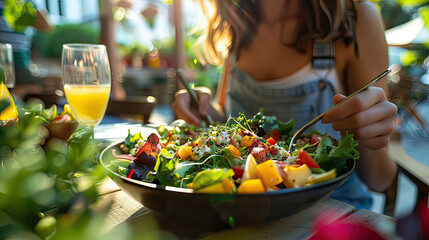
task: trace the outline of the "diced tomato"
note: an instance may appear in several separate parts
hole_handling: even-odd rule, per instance
[[[300,165],[306,164],[309,168],[320,168],[319,166],[311,157],[306,151],[302,150],[300,150],[297,159],[297,163]]]
[[[275,145],[277,143],[275,139],[272,137],[271,137],[266,140],[270,145]]]
[[[232,166],[232,169],[234,172],[235,173],[233,177],[235,179],[242,178],[242,176],[244,172],[244,165],[240,165],[238,166]]]
[[[251,153],[257,162],[260,163],[265,162],[267,159],[267,151],[268,149],[261,147],[256,147],[251,150]]]
[[[323,136],[321,136],[317,134],[313,134],[311,138],[311,140],[310,144],[314,144],[316,143],[315,147],[316,145],[317,147],[319,143],[322,137]]]
[[[278,151],[279,153],[278,149],[276,149],[274,145],[272,145],[269,147],[269,151],[271,155],[278,155]]]

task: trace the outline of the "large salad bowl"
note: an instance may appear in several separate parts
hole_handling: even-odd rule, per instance
[[[330,194],[348,178],[354,170],[356,162],[352,159],[348,160],[346,169],[338,174],[335,178],[328,181],[308,186],[298,188],[284,189],[257,194],[218,194],[196,193],[190,189],[164,186],[154,184],[127,178],[111,170],[107,167],[114,158],[110,151],[113,149],[120,153],[120,145],[124,142],[119,142],[111,145],[104,149],[100,156],[100,164],[106,168],[108,174],[121,189],[134,199],[149,209],[158,217],[173,223],[177,227],[189,227],[198,229],[202,232],[212,231],[228,227],[257,225],[271,220],[285,217],[302,211],[312,206]]]

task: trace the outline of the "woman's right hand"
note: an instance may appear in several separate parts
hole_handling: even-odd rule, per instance
[[[175,111],[177,118],[182,119],[189,123],[194,125],[199,126],[201,122],[200,117],[206,117],[208,113],[210,108],[211,96],[211,90],[206,87],[195,87],[194,89],[197,94],[198,99],[199,103],[199,106],[197,106],[192,102],[190,94],[184,89],[178,90],[175,94],[173,105],[173,110]]]

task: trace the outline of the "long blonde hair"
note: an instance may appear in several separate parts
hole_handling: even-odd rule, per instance
[[[204,62],[206,61],[211,64],[216,65],[222,64],[224,59],[231,54],[236,54],[240,48],[249,43],[252,35],[256,29],[261,18],[258,8],[259,2],[264,0],[200,0],[205,19],[199,27],[204,31],[199,40],[200,51],[198,57]],[[327,41],[335,40],[342,38],[348,44],[352,42],[356,43],[355,36],[356,9],[354,0],[301,0],[301,20],[303,24],[294,43],[291,44],[285,43],[280,39],[284,45],[295,47],[299,52],[305,52],[306,43],[310,40],[317,38],[321,38]],[[288,16],[283,16],[281,20],[284,21]],[[284,4],[285,8],[288,4]]]

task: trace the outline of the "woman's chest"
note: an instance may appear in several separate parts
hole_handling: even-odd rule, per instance
[[[286,46],[279,41],[254,41],[246,48],[238,52],[237,66],[249,75],[254,79],[261,82],[279,79],[284,79],[295,74],[296,73],[312,62],[313,52],[313,48],[312,44],[309,44],[304,53],[298,52],[295,47],[290,47]],[[338,41],[334,43],[334,55],[335,61],[333,69],[338,77],[338,83],[344,90],[347,85],[345,81],[347,58],[347,50],[345,45]]]

